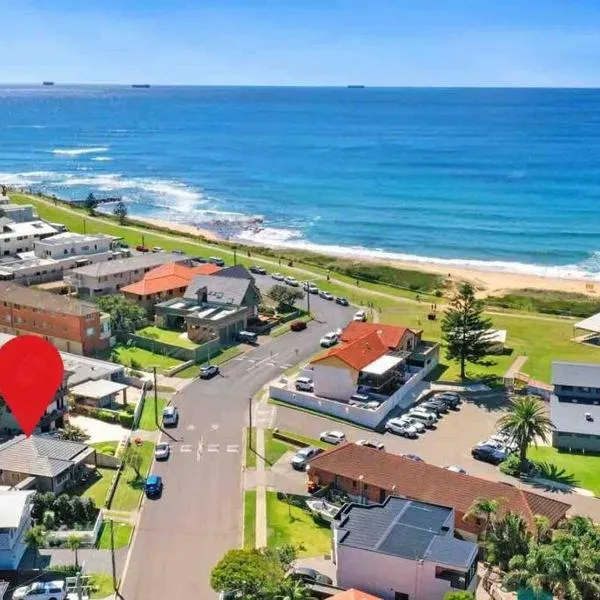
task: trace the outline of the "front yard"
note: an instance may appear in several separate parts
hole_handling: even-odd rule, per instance
[[[163,373],[164,371],[182,363],[182,361],[166,356],[154,353],[141,348],[130,346],[117,345],[112,350],[111,354],[115,355],[119,363],[132,368],[150,371],[156,365],[158,373]]]
[[[162,413],[167,401],[165,398],[157,397],[157,411],[155,411],[155,405],[153,393],[151,392],[146,396],[139,423],[138,428],[147,431],[154,431],[158,429],[157,423],[160,425],[162,418]]]
[[[249,491],[245,491],[244,496],[244,536],[243,540],[245,549],[251,549],[255,547],[256,541],[256,490],[251,490]]]
[[[94,501],[95,505],[99,507],[103,507],[112,480],[116,472],[114,469],[104,468],[97,468],[95,473],[86,484],[85,486],[79,486],[69,490],[72,495],[80,495],[89,498]]]
[[[130,524],[116,521],[113,521],[114,533],[114,545],[115,549],[121,548],[126,546],[129,544],[133,528]],[[111,546],[111,527],[109,521],[105,521],[102,525],[97,542],[97,549],[110,550]]]
[[[116,511],[131,511],[137,509],[143,491],[145,480],[148,474],[153,458],[154,446],[153,442],[144,441],[139,447],[142,456],[141,477],[137,478],[134,470],[128,466],[124,467],[109,509]]]
[[[267,546],[272,548],[286,544],[292,544],[297,548],[299,557],[308,556],[322,556],[331,553],[331,530],[328,524],[322,525],[316,523],[312,516],[307,510],[291,505],[278,498],[277,492],[267,491]]]
[[[155,326],[148,326],[135,332],[140,336],[158,340],[158,341],[188,349],[194,349],[198,347],[198,345],[192,342],[186,337],[182,337],[183,332],[166,329]]]

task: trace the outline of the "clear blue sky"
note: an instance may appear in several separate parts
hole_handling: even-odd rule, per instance
[[[600,0],[159,0],[0,0],[0,82],[37,82],[50,78],[57,82],[114,83],[147,82],[157,84],[345,85],[349,83],[391,86],[600,86]]]

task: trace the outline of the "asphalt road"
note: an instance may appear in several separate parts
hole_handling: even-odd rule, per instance
[[[209,381],[196,380],[179,393],[173,402],[181,410],[178,428],[165,430],[163,440],[171,436],[172,452],[169,461],[154,464],[153,473],[163,476],[164,490],[161,499],[145,500],[121,587],[121,595],[126,600],[163,600],[167,598],[215,598],[209,586],[210,570],[225,552],[240,545],[242,530],[242,449],[243,428],[247,423],[249,399],[267,383],[290,366],[307,359],[319,349],[318,341],[323,334],[346,324],[354,312],[352,307],[345,308],[312,295],[311,306],[315,318],[304,332],[292,332],[273,339],[223,366],[221,375]],[[272,284],[272,279],[258,277],[259,285]]]

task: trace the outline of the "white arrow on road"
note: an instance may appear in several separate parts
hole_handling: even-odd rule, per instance
[[[193,424],[189,424],[191,425],[188,425],[186,429],[189,431],[191,431],[195,430],[195,426]]]
[[[218,424],[212,424],[211,427],[212,430],[216,430],[221,426]]]

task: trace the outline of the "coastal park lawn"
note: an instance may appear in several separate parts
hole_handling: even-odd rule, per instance
[[[154,450],[154,444],[145,440],[139,447],[142,457],[142,464],[140,469],[141,477],[137,478],[134,470],[128,466],[124,467],[115,491],[110,507],[114,511],[132,511],[137,509],[143,490],[145,481],[152,463]]]
[[[528,458],[539,466],[542,473],[542,477],[589,490],[600,497],[600,455],[587,455],[565,452],[549,446],[540,446],[536,448],[532,446],[528,450]]]
[[[282,499],[278,499],[278,493],[274,491],[266,491],[267,515],[267,547],[273,548],[287,544],[291,544],[298,548],[298,557],[315,556],[322,556],[330,553],[331,543],[331,530],[329,524],[319,525],[308,510],[289,504]]]
[[[118,362],[123,365],[137,368],[150,372],[155,365],[159,373],[162,373],[169,369],[184,362],[168,356],[151,352],[145,349],[131,346],[117,345],[112,349],[111,354],[115,354],[118,358]]]
[[[158,397],[157,400],[156,412],[155,409],[155,405],[153,393],[151,393],[146,395],[139,423],[138,428],[147,431],[156,431],[158,427],[157,423],[160,424],[162,419],[162,413],[167,402],[166,398]]]
[[[245,549],[253,549],[256,544],[256,490],[250,490],[244,492],[244,526],[243,543]]]
[[[427,314],[432,303],[436,302],[441,306],[445,300],[420,293],[421,302],[415,302],[418,293],[384,284],[361,282],[357,287],[355,278],[336,272],[331,272],[331,280],[327,281],[325,263],[311,264],[327,258],[319,255],[285,252],[291,256],[297,256],[303,263],[289,268],[285,259],[280,266],[276,251],[256,249],[250,259],[242,249],[237,251],[237,262],[244,265],[259,264],[273,271],[291,275],[300,280],[310,279],[319,287],[337,296],[346,296],[354,305],[371,306],[380,313],[379,322],[423,328],[425,339],[440,341],[440,329],[441,313],[436,321],[427,321]],[[597,362],[600,357],[600,349],[577,343],[572,341],[574,319],[554,317],[533,312],[489,312],[494,328],[508,330],[507,346],[512,348],[512,353],[490,358],[490,365],[468,365],[469,378],[500,377],[518,355],[526,355],[528,359],[522,370],[535,378],[549,382],[552,360],[572,360]],[[53,204],[52,200],[11,192],[12,202],[33,204],[42,219],[65,224],[70,231],[82,232],[85,224],[87,233],[104,233],[121,237],[132,247],[143,242],[147,246],[159,245],[168,250],[179,249],[192,255],[205,254],[220,257],[230,264],[234,252],[223,244],[211,243],[174,233],[160,233],[141,225],[121,226],[114,220],[104,217],[91,217],[82,209]],[[156,365],[161,371],[179,363],[174,359],[153,354],[141,349],[117,348],[118,353],[123,353],[123,364],[129,364],[132,357],[147,368]],[[459,372],[457,363],[447,363],[442,347],[441,361],[448,368],[439,370],[440,378],[449,381],[458,379]],[[192,377],[197,375],[198,365],[194,366],[178,375]]]
[[[185,337],[182,337],[182,332],[170,330],[153,326],[147,326],[135,332],[137,335],[151,339],[155,339],[162,342],[187,349],[195,349],[199,346],[192,342]]]
[[[126,546],[129,544],[133,528],[130,524],[117,521],[113,521],[114,535],[114,545],[115,549],[121,548]],[[101,527],[97,543],[97,548],[103,550],[111,550],[111,526],[109,521],[104,521]]]

